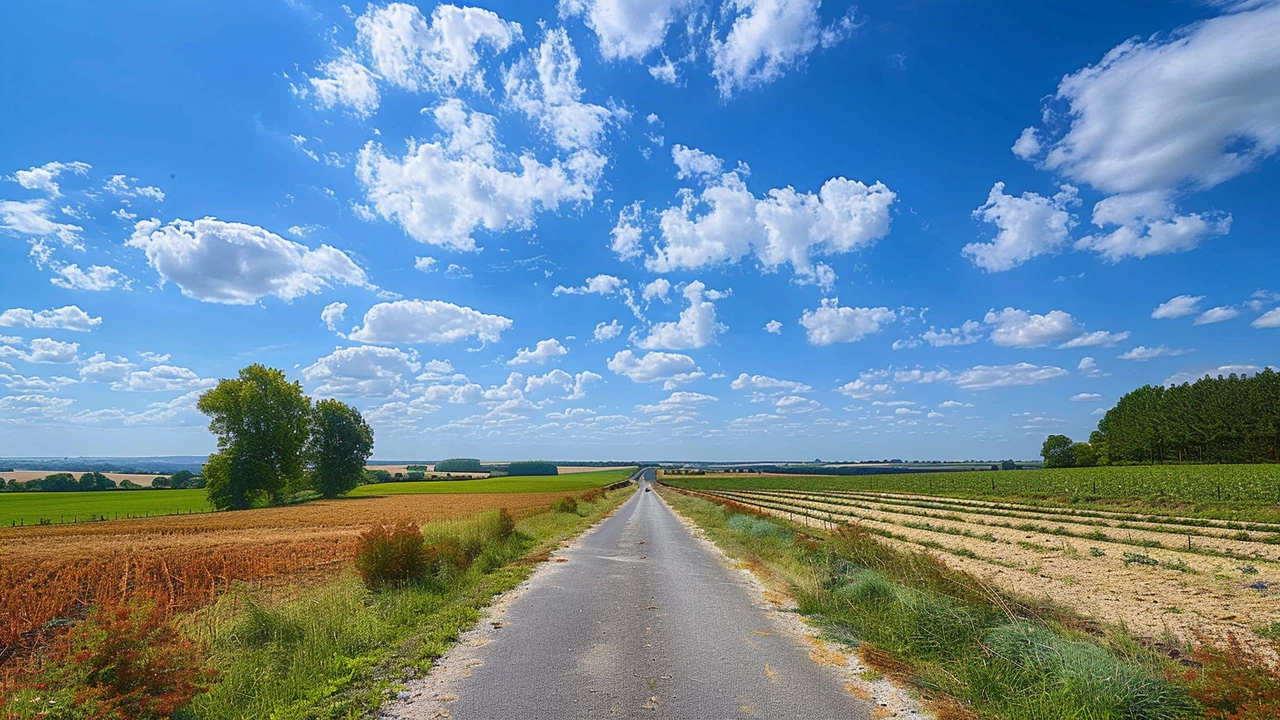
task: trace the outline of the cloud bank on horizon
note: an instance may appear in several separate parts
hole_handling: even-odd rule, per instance
[[[1280,166],[1280,2],[1262,0],[1157,8],[1108,3],[1067,17],[1048,8],[867,8],[833,0],[573,0],[539,3],[345,5],[291,0],[272,4],[230,3],[212,24],[197,11],[91,8],[53,24],[43,3],[19,2],[0,36],[0,53],[14,69],[0,162],[0,455],[147,455],[209,452],[214,444],[194,403],[202,391],[253,361],[283,368],[310,393],[355,403],[375,427],[378,457],[821,459],[1034,457],[1046,433],[1086,436],[1103,410],[1131,388],[1280,365],[1280,292],[1273,216]]]

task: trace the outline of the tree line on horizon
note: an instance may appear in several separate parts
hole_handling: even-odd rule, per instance
[[[1280,463],[1280,373],[1268,368],[1254,375],[1206,376],[1192,383],[1168,386],[1145,385],[1126,394],[1103,417],[1087,443],[1075,442],[1063,435],[1050,435],[1041,448],[1046,467],[1066,467],[1108,464],[1225,463]]]

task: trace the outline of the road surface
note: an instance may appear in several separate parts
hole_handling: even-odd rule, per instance
[[[654,473],[646,472],[641,489],[610,517],[538,573],[501,613],[481,622],[485,637],[457,647],[425,678],[409,688],[410,699],[384,708],[383,718],[448,718],[452,720],[512,720],[629,717],[696,719],[731,718],[869,719],[871,706],[849,695],[836,671],[810,660],[810,647],[793,634],[784,634],[766,608],[757,603],[743,575],[724,566],[711,549],[696,539],[655,492],[643,492]]]

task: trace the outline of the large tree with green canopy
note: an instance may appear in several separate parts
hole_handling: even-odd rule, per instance
[[[373,451],[373,433],[357,409],[335,399],[317,401],[312,413],[310,435],[306,448],[306,459],[313,488],[326,498],[332,498],[350,491],[359,485],[363,476],[364,466]]]
[[[311,404],[298,382],[289,382],[282,371],[255,364],[242,369],[236,379],[224,379],[200,397],[197,408],[210,417],[210,430],[216,435],[219,451],[211,456],[204,469],[210,503],[218,509],[244,509],[259,504],[278,504],[287,488],[300,484],[304,476],[303,449],[308,437],[311,418]]]

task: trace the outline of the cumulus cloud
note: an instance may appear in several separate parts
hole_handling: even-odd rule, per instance
[[[1089,356],[1085,356],[1078,362],[1077,371],[1082,375],[1089,378],[1095,378],[1108,375],[1099,368],[1094,358]]]
[[[775,319],[776,320],[771,320],[763,327],[768,333],[777,335],[781,334],[783,323]]]
[[[78,358],[79,344],[74,342],[62,342],[47,338],[32,339],[25,350],[8,345],[0,345],[0,358],[15,358],[33,364],[67,364],[77,362]]]
[[[135,369],[135,365],[122,356],[110,361],[104,353],[96,353],[81,365],[78,372],[81,382],[97,382],[112,383],[120,381]]]
[[[650,328],[648,335],[635,341],[638,347],[648,349],[688,349],[705,347],[714,342],[718,335],[728,328],[717,321],[715,307],[710,300],[714,291],[708,293],[704,284],[697,280],[686,285],[682,292],[689,305],[681,313],[678,320],[674,321],[654,323]]]
[[[216,384],[216,380],[200,378],[198,374],[189,368],[162,364],[147,369],[130,371],[111,384],[112,389],[117,391],[136,392],[188,391],[193,389],[210,387]]]
[[[1205,297],[1203,296],[1179,295],[1160,305],[1151,312],[1152,319],[1173,319],[1199,313],[1199,304]]]
[[[0,200],[0,230],[7,234],[21,238],[33,243],[45,240],[55,240],[64,245],[77,248],[83,247],[79,233],[83,231],[83,227],[54,220],[54,207],[44,198],[23,201],[14,201]]]
[[[642,214],[642,204],[637,201],[623,207],[619,214],[618,220],[614,228],[610,231],[611,239],[610,248],[620,259],[625,260],[637,258],[643,254],[642,239],[644,232]]]
[[[416,354],[395,348],[372,346],[357,346],[338,349],[302,370],[303,378],[315,394],[323,396],[354,397],[388,397],[406,391],[408,382],[421,367]]]
[[[776,393],[794,394],[808,392],[813,389],[808,385],[797,381],[784,380],[762,375],[750,375],[742,372],[730,385],[732,390],[752,390]]]
[[[166,225],[155,219],[138,222],[126,245],[144,251],[149,263],[158,273],[162,283],[172,281],[186,297],[205,302],[238,305],[252,305],[265,296],[274,296],[287,302],[308,294],[316,293],[335,284],[368,286],[365,273],[348,255],[326,244],[313,249],[281,237],[261,227],[207,217],[196,221],[176,220]]]
[[[596,325],[593,334],[595,341],[602,342],[615,338],[622,333],[623,329],[622,325],[616,319],[608,323],[601,322]]]
[[[343,321],[348,305],[342,302],[334,302],[325,306],[321,313],[321,319],[329,330],[338,334],[342,334],[337,327],[337,323]]]
[[[611,275],[600,274],[587,279],[582,286],[568,286],[558,285],[553,291],[553,295],[572,294],[596,294],[607,296],[615,294],[625,285],[626,281]]]
[[[87,270],[83,270],[76,264],[70,264],[59,267],[55,270],[57,276],[49,280],[53,285],[67,289],[91,291],[105,291],[115,288],[129,289],[130,281],[120,271],[110,266],[92,265]]]
[[[316,100],[321,107],[327,108],[340,107],[347,108],[351,113],[360,117],[368,117],[378,108],[380,96],[375,75],[350,52],[345,50],[336,58],[319,65],[320,76],[309,78]]]
[[[1129,338],[1132,333],[1125,331],[1116,333],[1107,331],[1096,331],[1082,334],[1058,346],[1059,349],[1066,349],[1092,347],[1111,347]]]
[[[621,350],[606,362],[608,369],[637,383],[663,382],[665,389],[669,390],[681,384],[685,384],[706,377],[693,359],[685,354],[660,352],[649,352],[642,356],[637,356],[630,350]]]
[[[11,179],[26,189],[42,191],[50,196],[55,197],[61,194],[59,186],[55,180],[65,172],[83,176],[93,167],[86,163],[77,161],[65,163],[56,161],[27,169],[16,171]]]
[[[608,60],[641,60],[662,45],[668,29],[683,10],[691,4],[692,0],[561,0],[559,7],[560,18],[580,16],[596,35],[601,56]]]
[[[1071,229],[1076,222],[1067,208],[1077,202],[1076,188],[1063,184],[1059,193],[1049,198],[1029,191],[1019,196],[1004,194],[1004,182],[996,182],[992,188],[986,203],[974,211],[974,217],[996,226],[998,232],[990,243],[969,243],[961,251],[976,266],[988,272],[1000,272],[1009,270],[1037,256],[1059,252],[1069,242]]]
[[[723,170],[723,161],[719,157],[695,148],[691,148],[677,143],[672,146],[672,159],[677,168],[677,179],[681,180],[693,178],[713,178],[719,176]]]
[[[1265,313],[1250,323],[1253,328],[1264,329],[1280,328],[1280,308],[1275,308]]]
[[[1194,325],[1202,325],[1213,324],[1233,319],[1239,315],[1239,310],[1229,306],[1218,306],[1207,310],[1197,316],[1193,322]]]
[[[507,363],[508,365],[543,364],[554,358],[566,355],[569,351],[557,339],[552,338],[538,341],[534,348],[521,348],[513,358]]]
[[[104,190],[119,197],[132,198],[141,198],[161,203],[165,198],[165,194],[160,188],[153,186],[146,186],[138,184],[138,178],[131,178],[125,175],[117,174],[110,177],[103,187]]]
[[[35,311],[24,308],[12,308],[0,313],[0,327],[26,327],[40,329],[55,329],[86,332],[103,323],[101,317],[93,317],[77,306],[71,305],[54,309]]]
[[[1075,249],[1096,251],[1106,260],[1114,263],[1130,257],[1141,259],[1146,256],[1190,251],[1210,236],[1228,234],[1231,224],[1231,217],[1223,213],[1202,213],[1178,214],[1168,193],[1162,190],[1128,195],[1116,195],[1099,201],[1094,207],[1092,221],[1100,229],[1115,228],[1103,234],[1085,236],[1075,243]]]
[[[976,321],[970,320],[964,322],[960,327],[940,330],[933,326],[919,337],[933,347],[947,347],[968,345],[978,342],[983,336],[982,326]]]
[[[1096,393],[1091,393],[1083,392],[1074,395],[1069,398],[1069,401],[1074,402],[1094,402],[1102,399],[1103,395]]]
[[[396,221],[409,236],[420,242],[471,252],[477,247],[474,235],[480,228],[492,233],[530,227],[537,213],[557,210],[562,204],[591,201],[606,160],[594,150],[579,149],[565,159],[553,158],[548,165],[529,154],[514,157],[496,146],[495,116],[469,111],[460,101],[450,98],[431,111],[443,134],[433,142],[408,141],[406,153],[400,157],[386,154],[380,144],[371,140],[357,155],[356,174],[375,212],[388,221]]]
[[[482,313],[471,308],[437,300],[421,300],[416,299],[377,303],[364,314],[362,325],[356,327],[348,336],[353,341],[377,344],[442,344],[456,342],[474,337],[485,343],[498,341],[502,332],[512,328],[513,320],[502,316]]]
[[[1169,356],[1177,356],[1186,354],[1186,350],[1167,347],[1163,345],[1155,347],[1148,347],[1140,345],[1118,356],[1119,359],[1133,361],[1144,362],[1155,358]]]
[[[873,308],[840,306],[837,298],[825,298],[817,309],[804,311],[799,322],[806,330],[808,343],[821,346],[836,343],[856,342],[868,335],[878,333],[884,324],[894,322],[897,318],[896,312],[884,307]]]
[[[772,272],[789,263],[799,282],[829,288],[837,276],[827,264],[816,262],[813,257],[849,253],[868,247],[889,233],[890,208],[897,196],[881,182],[870,185],[840,177],[828,179],[816,193],[796,191],[793,187],[775,188],[758,198],[747,188],[742,170],[735,170],[716,176],[711,170],[714,164],[698,151],[678,146],[672,151],[681,175],[694,175],[704,184],[700,191],[682,189],[680,205],[666,208],[658,214],[658,241],[644,265],[655,273],[737,262],[752,252],[765,270]],[[622,248],[633,257],[638,252],[643,220],[638,211],[629,213],[615,229],[615,245],[620,234],[627,239]]]
[[[504,74],[504,85],[509,102],[542,128],[557,146],[564,150],[597,153],[607,126],[614,120],[615,112],[607,108],[582,101],[583,91],[577,79],[580,62],[565,29],[547,30],[542,44],[508,68]]]
[[[819,46],[826,48],[837,44],[850,34],[856,25],[851,12],[829,25],[823,25],[818,12],[821,0],[734,0],[723,7],[731,22],[725,35],[712,34],[709,51],[712,62],[712,72],[722,97],[727,98],[742,90],[754,88],[772,82],[789,70],[800,65]]]
[[[718,402],[718,398],[702,393],[683,391],[675,391],[669,397],[651,405],[637,405],[637,411],[647,414],[691,414],[696,412],[697,408],[709,403]]]
[[[1029,160],[1038,155],[1042,147],[1038,135],[1037,130],[1033,127],[1029,127],[1024,129],[1012,147],[1013,153],[1024,160]]]
[[[1025,362],[1007,365],[992,366],[978,365],[954,375],[955,385],[963,389],[978,390],[1035,385],[1068,375],[1068,370],[1054,366],[1039,366]]]
[[[1129,332],[1114,333],[1106,331],[1085,332],[1070,314],[1056,309],[1042,316],[1009,307],[1000,311],[990,310],[984,318],[984,322],[992,327],[991,338],[993,344],[1012,347],[1039,347],[1059,342],[1058,349],[1103,346],[1111,346],[1129,337]]]

